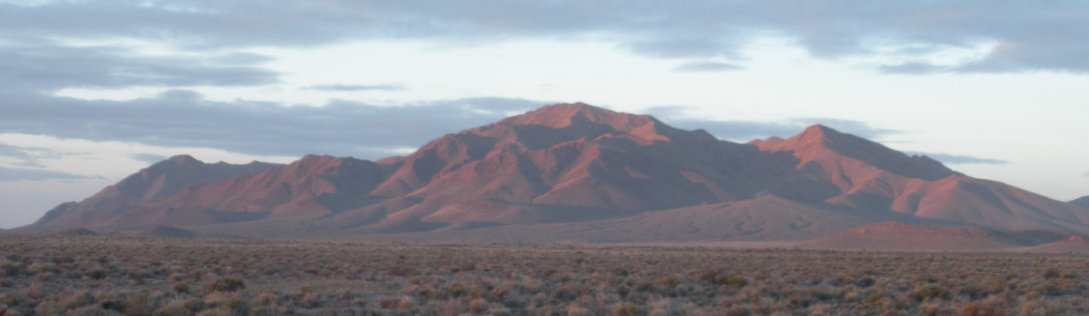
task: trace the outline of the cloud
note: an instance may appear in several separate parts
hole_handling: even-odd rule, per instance
[[[744,68],[734,64],[721,62],[707,61],[697,61],[695,62],[690,62],[682,64],[674,68],[675,71],[688,72],[715,72],[739,70]]]
[[[7,158],[13,165],[21,167],[38,168],[43,167],[37,160],[35,156],[27,152],[30,151],[39,151],[42,149],[36,148],[30,148],[14,146],[0,143],[0,157]]]
[[[950,70],[946,67],[939,66],[924,62],[906,62],[906,63],[883,65],[879,67],[879,70],[884,73],[895,74],[928,74],[938,72],[946,71]]]
[[[354,85],[332,84],[327,85],[317,85],[306,87],[306,89],[324,91],[356,91],[379,90],[389,91],[394,90],[401,90],[405,88],[400,85],[393,84],[371,85]]]
[[[135,154],[131,156],[135,160],[141,161],[149,163],[154,163],[162,161],[167,159],[169,157],[162,155],[145,153],[143,154]]]
[[[0,38],[57,38],[102,39],[131,38],[153,41],[188,50],[216,51],[226,49],[257,47],[312,47],[360,40],[419,39],[452,43],[474,43],[532,38],[608,41],[641,55],[669,58],[734,57],[757,37],[773,36],[791,39],[815,57],[830,58],[882,55],[891,46],[957,48],[996,43],[978,59],[951,66],[950,71],[971,72],[1008,72],[1046,70],[1082,73],[1089,71],[1089,45],[1082,39],[1089,31],[1083,12],[1089,9],[1089,3],[1076,1],[1050,3],[974,1],[884,2],[877,5],[867,1],[808,2],[787,4],[763,1],[682,2],[653,1],[637,2],[565,1],[505,1],[478,3],[469,8],[462,3],[445,1],[280,1],[272,2],[186,1],[154,2],[132,1],[90,2],[80,1],[43,1],[34,5],[0,4]],[[925,50],[905,49],[892,52],[900,60],[916,60],[926,54]],[[885,67],[907,66],[894,61]]]
[[[913,155],[921,155],[949,164],[1008,164],[1009,162],[1004,160],[978,157],[966,155],[956,155],[941,153],[906,152],[905,153]]]
[[[719,138],[741,141],[766,138],[771,136],[788,137],[795,135],[803,131],[806,127],[816,124],[821,124],[843,132],[869,139],[877,139],[887,135],[897,134],[901,131],[878,128],[859,121],[824,118],[798,118],[775,122],[746,121],[736,120],[716,120],[688,117],[684,112],[688,107],[678,106],[649,107],[646,112],[662,120],[666,123],[680,128],[693,129],[703,129]]]
[[[25,181],[65,180],[92,179],[98,179],[101,177],[87,176],[43,169],[27,168],[14,168],[0,167],[0,182]]]
[[[877,139],[889,135],[893,135],[902,133],[902,131],[886,129],[872,126],[864,122],[859,121],[829,118],[798,118],[792,120],[792,123],[801,126],[808,126],[816,124],[824,125],[843,132],[870,139]]]
[[[28,158],[31,156],[27,155],[22,147],[12,146],[0,143],[0,156],[5,156],[19,158]]]
[[[1089,171],[1087,171],[1081,175],[1083,175],[1083,177],[1089,177]]]
[[[6,115],[0,117],[0,133],[21,133],[101,141],[106,140],[131,142],[168,147],[204,147],[249,154],[296,156],[311,153],[376,159],[421,146],[427,141],[448,133],[493,122],[508,115],[513,111],[522,111],[541,106],[544,102],[519,99],[485,98],[432,101],[403,106],[378,106],[346,101],[333,101],[322,107],[295,106],[289,107],[274,103],[241,101],[229,102],[209,102],[193,91],[176,90],[163,93],[154,98],[125,101],[84,100],[28,93],[14,93],[0,94]]]
[[[75,47],[46,42],[0,45],[0,90],[23,91],[47,91],[72,87],[114,88],[132,86],[191,86],[202,85],[225,86],[246,86],[270,84],[278,81],[276,73],[250,65],[239,66],[234,63],[219,63],[212,60],[222,57],[229,59],[241,58],[237,55],[218,56],[214,54],[210,59],[178,55],[152,56],[143,55],[125,47],[113,46],[97,46]]]

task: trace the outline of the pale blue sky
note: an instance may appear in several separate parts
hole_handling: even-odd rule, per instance
[[[760,1],[681,2],[671,1],[257,1],[0,1],[0,228],[28,224],[57,203],[81,199],[163,157],[186,153],[208,162],[289,161],[308,153],[375,158],[406,153],[430,139],[550,103],[579,101],[624,112],[648,113],[680,128],[704,128],[731,142],[795,134],[808,124],[821,123],[884,143],[894,149],[930,155],[969,175],[1002,181],[1063,201],[1089,194],[1089,146],[1084,142],[1089,114],[1089,5],[1081,2],[1038,4],[1018,1],[918,1],[908,2],[836,1],[791,3]]]

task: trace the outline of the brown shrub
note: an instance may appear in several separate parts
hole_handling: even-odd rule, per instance
[[[926,284],[918,287],[911,291],[908,295],[911,298],[917,301],[921,301],[931,299],[948,299],[950,295],[948,290],[936,284]]]
[[[618,303],[614,308],[611,315],[618,316],[633,316],[646,315],[646,312],[636,305],[632,303]]]
[[[480,313],[484,313],[488,308],[488,302],[483,299],[473,299],[469,304],[469,308],[468,306],[470,312],[479,314]]]
[[[224,277],[215,280],[206,286],[209,291],[216,292],[232,292],[240,290],[245,289],[246,286],[244,281],[238,278],[232,277]]]

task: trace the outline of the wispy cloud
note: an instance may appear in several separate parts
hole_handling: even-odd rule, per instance
[[[967,155],[957,155],[942,153],[907,152],[908,154],[925,156],[949,164],[1008,164],[1009,162],[1004,160],[978,157]]]
[[[307,87],[305,88],[310,90],[331,91],[361,91],[376,90],[383,91],[402,90],[405,88],[401,85],[393,84],[369,85],[355,85],[333,84],[326,85],[316,85]]]
[[[781,121],[772,121],[768,122],[735,120],[718,120],[694,118],[685,114],[686,107],[680,106],[664,106],[647,109],[648,113],[674,126],[689,129],[703,129],[719,138],[743,141],[765,138],[773,136],[784,137],[789,137],[799,133],[809,126],[815,124],[822,124],[841,131],[869,139],[875,139],[885,136],[900,133],[900,131],[879,128],[859,121],[825,118],[798,118]]]
[[[15,146],[0,143],[0,156],[10,161],[12,165],[22,168],[22,167],[31,168],[39,168],[43,166],[37,161],[35,156],[30,154],[29,151],[36,150],[40,150],[40,149]]]
[[[163,155],[155,154],[143,153],[145,154],[135,154],[131,156],[134,160],[136,160],[151,163],[162,161],[169,157]]]
[[[935,73],[949,70],[948,68],[924,62],[906,62],[904,63],[883,65],[879,67],[879,70],[884,73],[895,74],[909,74],[914,75]]]
[[[403,106],[378,106],[346,101],[333,101],[322,107],[295,106],[289,107],[274,103],[238,101],[232,102],[217,102],[204,100],[201,95],[191,91],[172,90],[153,98],[128,101],[91,101],[29,93],[15,93],[1,94],[7,115],[0,116],[0,133],[16,133],[44,135],[62,138],[121,141],[171,147],[205,147],[250,154],[297,156],[310,153],[367,158],[381,158],[406,148],[415,148],[443,134],[493,122],[513,112],[524,111],[547,103],[521,99],[485,98],[429,101]]]
[[[717,72],[739,70],[744,68],[734,64],[721,62],[709,61],[697,61],[695,62],[689,62],[681,64],[674,68],[675,71],[688,72]]]
[[[101,177],[92,176],[88,176],[69,173],[37,168],[16,168],[0,167],[0,182],[23,181],[65,180],[92,179],[98,179]]]

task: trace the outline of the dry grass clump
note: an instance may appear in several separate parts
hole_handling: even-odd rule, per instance
[[[16,314],[181,315],[288,315],[386,314],[403,315],[754,315],[795,314],[956,315],[1089,314],[1084,295],[1089,289],[1085,276],[1089,254],[1070,254],[841,252],[775,249],[745,250],[719,248],[544,244],[417,244],[346,242],[149,239],[100,236],[4,236],[0,238],[0,315]]]

